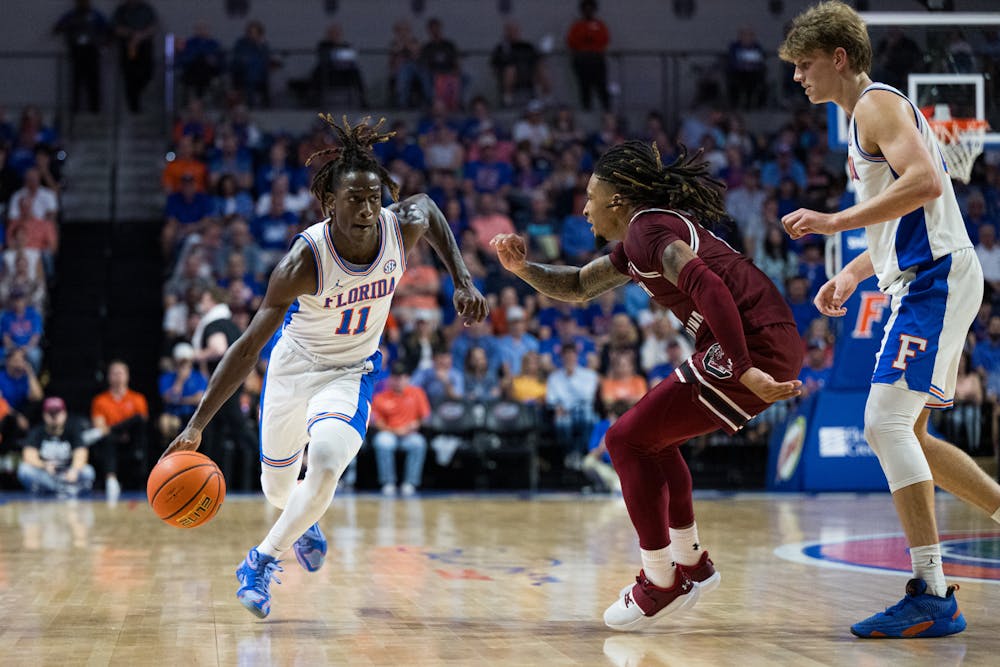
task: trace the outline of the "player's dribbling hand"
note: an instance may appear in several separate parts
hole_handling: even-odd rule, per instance
[[[821,287],[814,300],[814,304],[823,315],[833,317],[840,317],[846,315],[847,310],[843,305],[854,292],[857,286],[857,280],[845,272],[840,272]]]
[[[504,268],[513,273],[516,273],[526,265],[526,248],[524,240],[520,236],[513,234],[498,234],[490,241],[490,245],[496,249],[498,258]]]
[[[797,380],[782,382],[778,382],[769,374],[755,367],[751,367],[739,378],[740,382],[765,402],[771,403],[792,398],[801,394],[801,382]]]
[[[188,426],[177,436],[160,457],[161,460],[168,455],[178,451],[196,451],[200,445],[202,437],[201,431],[195,428]]]
[[[464,325],[468,326],[474,322],[479,322],[485,319],[489,313],[489,307],[485,298],[476,287],[470,284],[469,285],[456,288],[453,297],[453,303],[457,314],[463,318]]]

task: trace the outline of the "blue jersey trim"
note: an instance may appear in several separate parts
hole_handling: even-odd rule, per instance
[[[921,207],[905,215],[901,216],[895,238],[895,249],[899,270],[905,270],[932,262],[933,256],[929,240],[924,208]]]
[[[317,288],[313,296],[318,296],[323,293],[324,285],[323,283],[324,277],[321,265],[318,249],[314,241],[307,235],[303,233],[299,233],[293,239],[293,244],[296,239],[301,238],[307,242],[312,252],[316,271]]]
[[[285,315],[284,321],[282,326],[282,330],[288,326],[289,326],[295,313],[299,312],[301,306],[297,298],[290,306]]]

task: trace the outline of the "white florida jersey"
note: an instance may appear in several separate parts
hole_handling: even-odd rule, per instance
[[[376,259],[367,267],[354,266],[338,256],[333,243],[329,220],[314,224],[299,235],[309,243],[315,258],[318,280],[316,294],[300,296],[287,311],[281,335],[310,354],[320,357],[332,366],[349,366],[362,362],[376,352],[389,314],[392,297],[405,269],[405,252],[397,216],[387,208],[382,208],[379,216],[380,234],[380,248]]]
[[[934,132],[916,106],[899,91],[885,84],[873,83],[862,92],[862,96],[873,90],[888,91],[906,99],[913,111],[915,123],[938,171],[942,187],[942,194],[919,208],[899,218],[868,226],[866,230],[868,246],[880,289],[885,291],[906,272],[915,272],[919,266],[941,258],[958,250],[972,247],[955,195],[947,167]],[[857,124],[852,116],[849,127],[848,168],[859,202],[868,200],[883,192],[899,177],[884,156],[866,153],[859,144]]]

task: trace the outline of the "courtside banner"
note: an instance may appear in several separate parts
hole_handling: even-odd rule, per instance
[[[888,491],[887,483],[877,458],[864,437],[863,415],[868,393],[867,387],[863,390],[846,391],[826,389],[818,394],[804,444],[801,463],[803,477],[802,490],[809,491]]]

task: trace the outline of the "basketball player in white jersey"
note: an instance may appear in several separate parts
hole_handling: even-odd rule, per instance
[[[395,200],[399,190],[372,155],[371,146],[390,137],[365,123],[340,127],[327,116],[323,117],[338,134],[340,150],[319,152],[309,159],[335,151],[337,155],[317,172],[310,187],[329,217],[302,232],[272,274],[261,306],[246,330],[223,357],[194,415],[166,452],[198,449],[202,431],[222,404],[238,388],[253,367],[263,346],[278,332],[261,393],[260,425],[263,492],[270,503],[284,511],[262,542],[251,550],[236,572],[241,585],[236,596],[247,609],[262,619],[270,613],[270,581],[280,569],[279,557],[293,547],[297,560],[309,571],[316,571],[323,563],[327,546],[318,522],[331,503],[338,480],[363,443],[369,417],[374,371],[382,366],[378,347],[395,289],[405,269],[407,251],[425,236],[455,281],[455,310],[467,323],[484,320],[488,313],[486,301],[474,286],[443,214],[426,195],[416,195],[386,209],[381,206],[383,187],[389,187]],[[297,484],[305,445],[309,444],[309,464],[303,483]]]
[[[825,316],[844,316],[843,305],[861,281],[876,275],[880,289],[891,297],[891,314],[876,362],[865,413],[865,436],[883,467],[910,549],[914,575],[901,602],[852,626],[851,632],[860,637],[937,637],[961,632],[967,626],[950,587],[945,582],[934,510],[934,483],[1000,520],[1000,488],[961,450],[927,434],[928,409],[951,408],[961,350],[983,296],[983,275],[959,211],[945,161],[932,131],[916,106],[899,91],[869,79],[872,51],[865,24],[853,9],[840,2],[822,2],[796,18],[778,55],[795,66],[795,77],[812,103],[834,102],[850,116],[848,169],[859,203],[839,213],[827,214],[801,209],[786,215],[781,222],[794,239],[810,233],[827,234],[865,227],[869,248],[820,289],[815,302]]]

